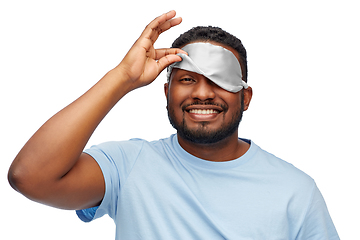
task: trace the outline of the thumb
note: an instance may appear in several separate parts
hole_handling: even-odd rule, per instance
[[[166,55],[158,60],[157,65],[158,63],[158,67],[159,73],[165,69],[167,67],[176,62],[182,61],[182,58],[180,56],[176,55]]]

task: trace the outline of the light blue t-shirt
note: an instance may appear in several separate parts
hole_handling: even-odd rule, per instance
[[[247,141],[251,144],[248,151],[238,159],[224,162],[213,162],[200,159],[186,152],[179,144],[175,134],[169,138],[151,142],[138,139],[120,142],[108,142],[95,146],[85,151],[99,163],[105,179],[106,191],[100,207],[76,211],[82,221],[87,222],[107,214],[113,219],[116,225],[116,239],[134,240],[139,239],[153,240],[165,239],[198,240],[227,239],[252,240],[327,239],[339,239],[323,198],[312,178],[288,163],[261,149],[253,142]]]

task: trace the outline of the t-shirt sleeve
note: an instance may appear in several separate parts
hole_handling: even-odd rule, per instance
[[[314,187],[311,200],[301,228],[298,235],[296,239],[299,240],[338,240],[340,239],[338,235],[329,213],[326,204],[322,195],[315,184]]]
[[[113,220],[116,217],[117,201],[119,194],[121,194],[121,185],[126,182],[126,179],[130,173],[133,166],[142,147],[142,142],[134,140],[135,141],[119,142],[109,142],[94,146],[84,151],[87,154],[94,158],[100,167],[104,177],[105,183],[105,193],[100,206],[87,209],[77,210],[76,213],[81,220],[85,222],[89,222],[93,220],[101,217],[107,213]]]

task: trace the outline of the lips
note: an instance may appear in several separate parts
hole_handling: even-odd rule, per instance
[[[182,106],[182,110],[185,111],[189,111],[195,109],[204,110],[205,109],[213,110],[221,112],[223,111],[227,111],[228,107],[226,105],[218,103],[212,102],[208,102],[196,101],[194,102],[189,104],[185,104]]]
[[[218,115],[225,111],[226,111],[226,107],[220,104],[208,103],[192,103],[194,104],[189,104],[185,106],[183,106],[183,111],[188,113],[191,119],[195,121],[210,121],[216,119]]]
[[[219,113],[219,111],[214,109],[191,109],[187,112],[197,114],[208,114]]]

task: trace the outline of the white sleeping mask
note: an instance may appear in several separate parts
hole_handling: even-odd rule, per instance
[[[220,46],[202,42],[185,45],[182,49],[189,54],[188,55],[180,53],[178,54],[182,59],[182,61],[174,63],[169,67],[168,76],[169,77],[173,68],[177,68],[197,73],[202,75],[209,79],[222,88],[233,93],[239,92],[243,88],[249,88],[246,82],[242,80],[242,73],[239,61],[232,52]]]

